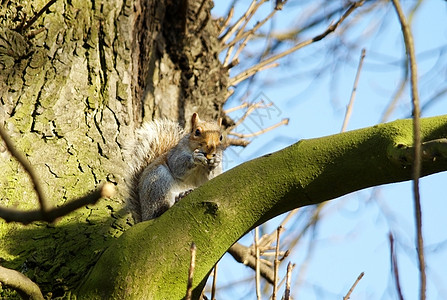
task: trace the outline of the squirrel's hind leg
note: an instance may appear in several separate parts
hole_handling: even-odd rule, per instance
[[[185,191],[178,194],[175,198],[175,203],[179,202],[179,201],[185,197],[193,191],[193,189],[189,189]]]

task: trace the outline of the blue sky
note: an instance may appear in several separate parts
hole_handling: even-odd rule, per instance
[[[260,73],[251,88],[251,94],[245,99],[252,101],[263,98],[275,105],[254,121],[262,119],[266,127],[284,118],[290,118],[290,124],[255,138],[247,148],[227,151],[225,167],[230,168],[242,162],[283,148],[301,139],[318,137],[338,133],[342,125],[346,106],[350,97],[361,49],[367,50],[348,130],[371,126],[380,122],[402,76],[402,63],[405,52],[400,28],[394,10],[389,5],[366,17],[360,19],[343,42],[347,49],[331,47],[338,34],[331,35],[321,42],[311,45],[279,61],[280,66]],[[286,260],[295,263],[292,290],[297,299],[334,299],[343,297],[361,272],[366,272],[350,299],[397,299],[391,275],[388,233],[392,232],[394,236],[404,299],[418,299],[419,287],[415,243],[415,232],[412,187],[411,181],[368,189],[342,197],[328,203],[322,211],[323,217],[313,234],[307,234]],[[446,86],[447,66],[446,57],[441,55],[447,40],[447,6],[445,1],[427,0],[422,3],[413,20],[413,32],[418,63],[419,89],[422,105]],[[421,195],[427,267],[427,299],[447,299],[447,211],[444,186],[447,181],[447,172],[421,179]],[[254,276],[253,272],[233,262],[231,258],[224,258],[220,266],[218,287],[232,286],[219,291],[217,299],[256,299],[253,279],[240,286],[232,284],[240,279],[247,279]],[[304,10],[299,1],[289,1],[282,11],[278,12],[273,25],[279,31],[293,28],[303,22]],[[389,121],[407,117],[412,109],[407,87]],[[282,238],[291,240],[303,225],[303,219],[312,212],[312,208],[304,208],[298,221],[291,221]],[[447,97],[443,96],[423,112],[423,116],[447,115]],[[238,105],[248,87],[241,85],[226,108]],[[216,16],[224,15],[228,8],[228,2],[218,1],[212,13]],[[254,54],[266,44],[257,40],[245,53]],[[257,125],[249,120],[241,131],[256,131]],[[245,9],[250,1],[238,1],[236,15]],[[281,218],[277,218],[263,228],[269,231],[274,230]],[[401,1],[406,13],[417,1]],[[309,37],[324,30],[328,24],[304,34]],[[381,30],[369,35],[371,28],[380,22]],[[241,241],[247,245],[252,242],[253,235],[249,234]],[[335,69],[331,51],[337,54],[339,66]],[[269,2],[259,13],[264,15],[272,9]],[[310,71],[321,68],[318,79]],[[249,56],[241,56],[241,60],[251,61]],[[232,75],[241,71],[235,68]],[[329,3],[323,9],[330,9]]]

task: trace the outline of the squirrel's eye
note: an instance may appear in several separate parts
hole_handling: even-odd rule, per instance
[[[201,134],[201,130],[200,129],[196,129],[195,134],[195,136],[200,136]]]
[[[219,141],[222,141],[223,137],[221,134],[219,139],[221,140]]]

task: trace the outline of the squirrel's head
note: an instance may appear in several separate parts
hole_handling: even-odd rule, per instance
[[[222,119],[220,117],[217,122],[209,122],[200,120],[198,114],[194,113],[191,119],[191,130],[190,139],[193,143],[195,151],[197,149],[205,155],[208,160],[214,157],[216,153],[218,148],[221,147],[223,137],[222,136],[222,131],[221,127],[222,123]]]

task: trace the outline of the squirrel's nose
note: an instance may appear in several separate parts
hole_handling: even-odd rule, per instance
[[[216,147],[215,145],[209,145],[207,148],[207,152],[206,157],[207,159],[211,159],[211,158],[215,157]]]

